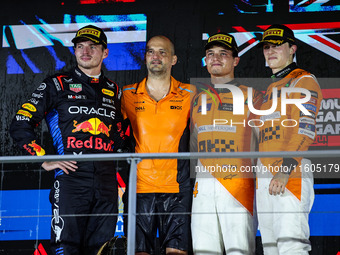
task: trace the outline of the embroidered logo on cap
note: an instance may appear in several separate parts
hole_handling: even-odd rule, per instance
[[[95,36],[99,38],[100,38],[100,34],[101,32],[95,29],[89,28],[86,28],[79,30],[76,36],[78,37],[79,36],[83,34],[90,34]]]
[[[263,39],[268,36],[278,36],[283,37],[284,30],[282,29],[278,29],[274,28],[276,29],[269,29],[266,31],[265,31],[263,35]]]

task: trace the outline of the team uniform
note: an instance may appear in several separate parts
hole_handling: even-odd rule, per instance
[[[163,250],[167,247],[183,250],[188,250],[190,223],[189,213],[191,208],[191,201],[192,189],[190,183],[189,160],[166,159],[168,160],[142,160],[137,167],[137,213],[147,213],[148,215],[137,215],[136,224],[136,251],[154,254],[156,235],[158,226],[161,249]],[[179,82],[171,77],[170,92],[163,98],[157,102],[150,97],[146,90],[146,78],[139,83],[123,86],[122,107],[123,116],[130,120],[133,134],[136,142],[135,151],[139,153],[178,152],[188,151],[190,133],[189,128],[190,104],[190,85]],[[165,215],[151,215],[155,213],[165,213]]]
[[[254,217],[254,195],[255,189],[254,185],[255,179],[251,169],[242,172],[242,167],[251,167],[252,163],[249,158],[238,158],[222,159],[200,158],[195,168],[196,176],[196,181],[194,189],[192,211],[192,223],[193,249],[195,254],[222,254],[224,250],[229,254],[255,254],[255,237],[256,231]],[[240,115],[233,114],[233,95],[228,88],[206,88],[195,97],[192,112],[192,123],[194,128],[193,145],[197,147],[194,151],[203,152],[228,152],[251,151],[256,139],[248,122],[253,116],[248,109],[248,88],[234,80],[228,84],[236,86],[243,92],[243,99],[244,114]],[[254,89],[252,91],[253,106],[258,109],[263,95]],[[206,114],[202,114],[202,95],[206,95]],[[226,124],[214,125],[214,120],[225,121]]]
[[[116,84],[102,75],[98,78],[90,78],[79,69],[75,68],[71,72],[59,74],[46,78],[32,94],[31,98],[21,106],[10,127],[10,134],[18,145],[28,154],[41,156],[45,154],[45,150],[38,143],[33,129],[45,118],[47,124],[52,137],[55,153],[59,155],[73,154],[104,153],[112,153],[122,148],[124,141],[124,135],[121,125],[122,118],[119,100],[121,92]],[[114,236],[118,210],[117,205],[117,182],[114,162],[106,161],[98,162],[77,162],[78,169],[74,172],[70,171],[67,176],[61,169],[55,169],[55,180],[50,194],[53,216],[51,224],[51,246],[54,254],[95,254],[102,244]],[[106,214],[109,216],[100,216],[80,217],[79,215]],[[81,246],[87,247],[85,252],[77,253]]]
[[[309,160],[295,157],[290,159],[276,158],[260,158],[258,162],[258,170],[257,177],[258,185],[256,195],[259,225],[265,254],[290,254],[288,255],[299,254],[303,250],[306,255],[311,248],[309,240],[309,234],[308,215],[310,211],[314,200],[313,179],[312,173],[304,171],[306,164],[310,164]],[[276,81],[269,86],[265,95],[261,110],[265,110],[271,108],[273,101],[272,89],[277,88],[278,92],[278,101],[276,111],[269,115],[265,115],[260,117],[264,124],[259,129],[259,151],[306,151],[313,142],[316,136],[315,123],[315,119],[318,113],[322,99],[322,92],[314,76],[308,72],[297,67],[294,62],[275,75]],[[308,89],[311,94],[311,99],[303,105],[311,115],[305,115],[299,108],[289,103],[286,108],[286,115],[282,115],[281,102],[281,88],[299,88]],[[270,181],[278,169],[277,167],[284,167],[291,170],[290,176],[283,195],[277,196],[270,195],[268,190]],[[289,99],[297,99],[304,98],[306,95],[299,93],[290,93],[285,97]]]

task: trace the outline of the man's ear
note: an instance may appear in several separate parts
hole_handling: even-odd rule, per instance
[[[235,57],[234,60],[234,67],[235,67],[239,64],[240,58],[241,57]]]
[[[107,58],[109,53],[109,49],[107,48],[105,49],[104,50],[103,59]]]
[[[177,59],[178,60],[176,55],[173,55],[172,58],[172,65],[175,65],[177,63]]]
[[[297,45],[292,45],[290,48],[290,54],[293,55],[296,53],[297,49]]]

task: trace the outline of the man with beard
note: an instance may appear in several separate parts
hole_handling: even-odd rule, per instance
[[[77,66],[68,72],[53,75],[46,78],[32,94],[31,98],[20,107],[10,127],[10,133],[14,140],[26,154],[42,156],[46,152],[39,143],[34,131],[35,127],[44,119],[45,119],[52,137],[55,153],[59,155],[71,154],[108,153],[117,152],[122,148],[124,134],[121,127],[122,118],[119,103],[120,91],[117,85],[105,77],[101,69],[103,60],[108,56],[107,37],[101,28],[90,25],[78,30],[73,40]],[[111,239],[115,232],[118,210],[117,206],[118,192],[115,167],[115,161],[79,161],[55,161],[51,162],[43,162],[42,167],[47,171],[55,171],[55,180],[50,194],[53,216],[51,224],[51,249],[54,254],[82,254],[95,255],[103,243]]]
[[[138,153],[179,152],[188,151],[190,103],[190,85],[182,83],[174,79],[171,75],[172,66],[177,62],[173,44],[166,36],[154,36],[147,42],[145,57],[148,76],[140,82],[130,85],[124,86],[122,100],[122,110],[124,118],[130,121],[136,145],[134,150]],[[161,250],[167,254],[187,254],[190,232],[190,216],[192,189],[190,185],[189,161],[176,159],[164,160],[144,160],[137,165],[137,207],[136,230],[136,254],[155,254],[156,245],[155,245],[157,230],[158,228]]]

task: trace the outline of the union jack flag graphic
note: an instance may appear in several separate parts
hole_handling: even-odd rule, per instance
[[[326,22],[322,23],[313,23],[291,24],[284,24],[293,30],[295,35],[296,39],[326,54],[335,59],[340,60],[340,42],[336,41],[335,37],[340,34],[340,22]],[[242,26],[233,26],[232,28],[237,31],[231,33],[235,38],[239,46],[240,51],[238,56],[241,56],[254,47],[259,43],[262,36],[263,31],[271,25],[269,24],[267,25],[257,25],[258,30],[248,30]],[[210,36],[205,32],[202,36],[202,40],[207,40]]]

